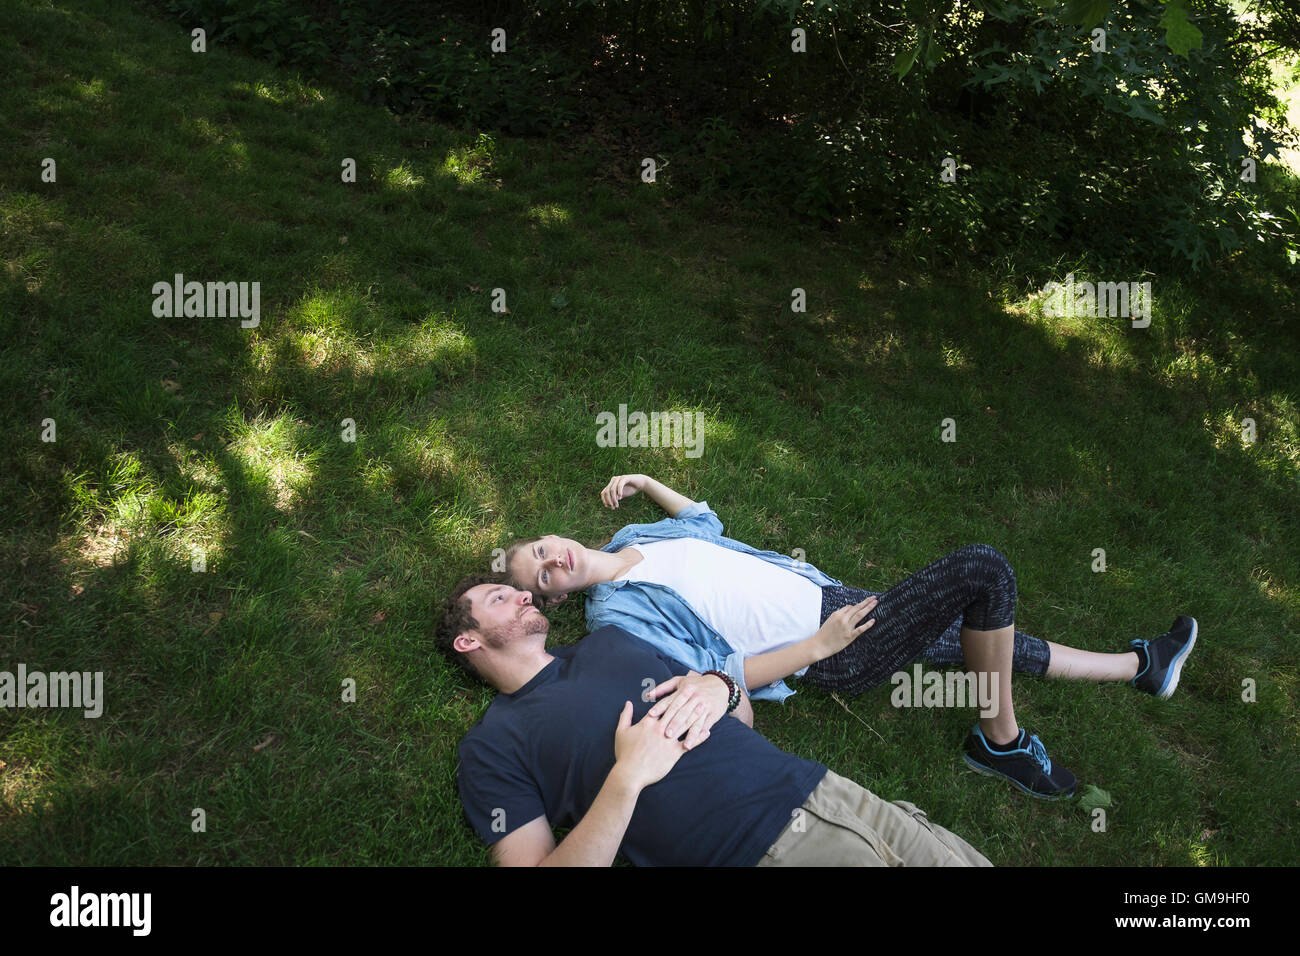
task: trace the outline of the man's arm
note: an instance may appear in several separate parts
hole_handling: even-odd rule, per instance
[[[501,839],[493,848],[496,864],[503,866],[583,866],[604,867],[612,864],[632,816],[640,791],[616,763],[591,806],[581,820],[557,847],[549,822],[545,817],[539,817]]]
[[[620,500],[630,497],[639,491],[643,491],[670,515],[674,517],[695,502],[654,479],[642,474],[615,476],[601,493],[602,500],[608,508],[617,508]]]
[[[535,819],[502,838],[493,848],[494,858],[501,866],[608,866],[612,864],[631,819],[640,791],[665,777],[684,752],[708,737],[708,729],[692,734],[683,742],[665,737],[658,718],[648,714],[635,724],[631,723],[632,703],[626,702],[615,733],[615,763],[588,811],[557,847],[545,816]]]

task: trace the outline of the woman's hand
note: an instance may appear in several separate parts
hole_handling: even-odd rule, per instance
[[[619,502],[634,495],[643,488],[648,480],[647,476],[643,474],[626,475],[614,476],[600,494],[603,502],[607,508],[615,509],[619,506]]]
[[[702,675],[691,670],[688,675],[673,677],[653,688],[647,696],[658,701],[648,712],[648,716],[661,718],[666,736],[676,738],[689,731],[693,735],[686,739],[688,750],[701,740],[700,731],[706,734],[712,726],[726,714],[730,695],[728,683],[713,675]]]
[[[832,613],[812,638],[818,654],[818,661],[839,652],[846,647],[875,623],[875,618],[868,619],[859,626],[855,624],[864,614],[874,610],[878,602],[877,596],[872,596],[857,604],[845,606]]]

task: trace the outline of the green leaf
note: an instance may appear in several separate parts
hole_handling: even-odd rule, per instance
[[[1165,118],[1146,101],[1138,97],[1132,97],[1128,103],[1128,108],[1124,111],[1128,115],[1158,125],[1164,126],[1166,122]]]
[[[898,77],[900,81],[910,72],[921,50],[921,44],[919,43],[910,51],[902,50],[895,56],[893,71]]]
[[[564,309],[570,304],[564,290],[561,290],[552,296],[551,303],[552,307],[556,309]]]
[[[924,58],[924,63],[927,70],[933,70],[946,54],[946,50],[930,35],[925,45]]]
[[[1201,48],[1203,41],[1203,33],[1189,21],[1184,0],[1169,0],[1159,25],[1166,29],[1166,42],[1170,49],[1177,55],[1186,57],[1190,49]]]
[[[1086,812],[1090,813],[1098,807],[1111,807],[1113,803],[1109,793],[1093,785],[1086,785],[1079,796],[1079,806]]]
[[[1104,20],[1110,9],[1110,0],[1068,0],[1063,15],[1065,21],[1088,27],[1096,26]]]

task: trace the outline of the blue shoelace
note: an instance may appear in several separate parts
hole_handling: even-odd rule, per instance
[[[1039,763],[1046,774],[1051,774],[1051,761],[1047,754],[1045,749],[1036,735],[1030,735],[1029,740],[1029,752]]]

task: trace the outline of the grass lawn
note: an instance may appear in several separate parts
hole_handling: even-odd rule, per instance
[[[661,517],[644,495],[609,513],[597,495],[612,474],[642,471],[715,508],[733,538],[805,558],[846,583],[879,590],[959,545],[987,541],[1012,560],[1020,588],[1019,629],[1096,651],[1162,633],[1180,611],[1198,617],[1202,636],[1175,697],[1164,703],[1124,687],[1018,680],[1016,711],[1059,761],[1112,796],[1104,833],[1077,803],[1041,804],[964,769],[959,751],[973,711],[893,709],[888,686],[848,701],[805,687],[785,705],[758,702],[755,725],[778,745],[926,810],[1000,864],[1149,865],[1294,864],[1297,853],[1297,637],[1300,633],[1300,355],[1295,273],[1236,265],[1196,280],[1157,273],[1151,327],[1133,330],[1125,318],[1046,318],[1024,280],[901,256],[872,231],[824,233],[699,203],[583,147],[508,139],[395,118],[348,95],[218,48],[192,54],[188,34],[133,5],[96,0],[0,4],[0,55],[12,68],[0,95],[0,416],[6,438],[0,475],[0,669],[103,671],[107,702],[98,720],[67,710],[0,710],[0,864],[485,864],[489,857],[464,819],[455,787],[456,743],[491,700],[432,650],[432,612],[447,589],[513,535],[556,531],[595,545],[625,522]],[[261,326],[244,330],[237,318],[154,317],[153,283],[186,280],[260,282]],[[704,451],[597,447],[596,414],[619,408],[701,412]],[[552,615],[552,635],[566,644],[583,636],[581,608],[571,601]],[[57,160],[57,182],[41,182],[43,158]],[[357,182],[340,181],[343,158],[356,159]],[[807,312],[791,312],[793,288],[807,290]],[[505,289],[508,314],[491,310],[494,288]],[[945,418],[956,421],[957,442],[939,440]]]

